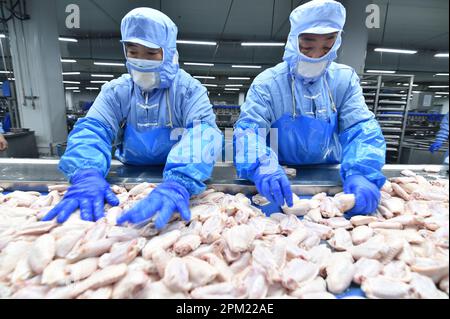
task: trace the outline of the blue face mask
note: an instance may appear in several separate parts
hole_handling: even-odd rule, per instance
[[[163,64],[163,60],[151,60],[143,59],[131,58],[127,58],[127,61],[130,67],[136,71],[145,72],[153,71],[158,68]]]

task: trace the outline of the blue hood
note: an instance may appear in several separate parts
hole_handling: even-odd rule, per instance
[[[339,32],[333,47],[327,55],[320,59],[327,59],[331,63],[337,56],[337,52],[341,43],[341,33],[345,24],[346,14],[345,8],[338,2],[330,0],[313,0],[294,9],[290,16],[291,29],[288,38],[283,59],[289,66],[290,73],[295,75],[298,62],[302,59],[307,61],[312,60],[301,53],[300,54],[298,36],[303,33],[322,34],[326,34],[335,32]]]
[[[157,10],[149,8],[136,8],[131,11],[122,19],[121,26],[122,43],[129,42],[137,43],[151,48],[160,47],[163,51],[163,62],[161,66],[152,71],[160,73],[160,88],[169,88],[179,69],[178,54],[176,46],[177,32],[177,28],[173,21],[168,16]],[[130,67],[127,62],[127,67]]]

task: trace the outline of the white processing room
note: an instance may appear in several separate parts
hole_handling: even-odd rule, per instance
[[[250,299],[260,317],[286,318],[289,306],[299,310],[307,299],[352,299],[355,304],[367,299],[449,299],[449,0],[0,0],[0,299],[146,299],[172,300],[153,304],[176,316],[231,317],[250,312]]]

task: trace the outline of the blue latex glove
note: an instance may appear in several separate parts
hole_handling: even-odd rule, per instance
[[[291,188],[290,183],[283,169],[279,168],[275,173],[269,174],[261,174],[259,169],[256,170],[254,176],[254,182],[257,189],[259,193],[272,203],[276,203],[277,205],[282,206],[286,203],[289,207],[293,207],[293,197]]]
[[[350,217],[356,215],[365,215],[370,214],[375,212],[378,206],[380,199],[381,195],[380,191],[376,185],[368,180],[364,176],[358,175],[350,175],[344,182],[343,189],[346,194],[355,194],[355,207],[346,213],[346,217]]]
[[[442,147],[443,143],[441,142],[436,142],[434,143],[429,147],[429,151],[432,153],[436,152],[438,150]]]
[[[57,223],[64,223],[74,211],[80,208],[81,219],[88,221],[96,221],[104,216],[104,207],[105,201],[112,206],[118,206],[119,200],[110,188],[109,184],[98,170],[94,169],[84,169],[79,171],[71,178],[71,185],[61,202],[56,205],[41,221],[47,221],[51,220],[57,216]]]
[[[185,187],[176,182],[170,181],[166,181],[161,184],[155,189],[144,199],[139,202],[132,208],[117,219],[119,225],[125,222],[138,223],[149,219],[158,213],[155,222],[156,229],[162,229],[168,222],[175,211],[178,211],[184,220],[189,221],[191,216],[189,208],[189,194]]]

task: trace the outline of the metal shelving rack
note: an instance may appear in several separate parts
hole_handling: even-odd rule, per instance
[[[361,80],[361,84],[366,103],[369,108],[374,114],[380,125],[387,144],[386,162],[392,164],[398,164],[400,160],[405,133],[408,113],[414,80],[414,75],[364,73],[360,76]]]
[[[218,127],[222,129],[227,128],[232,128],[239,117],[240,113],[240,106],[214,105],[213,108],[214,112],[216,116],[216,123]]]
[[[409,112],[408,117],[407,125],[405,133],[404,144],[408,146],[413,147],[420,149],[427,149],[435,141],[437,133],[440,129],[440,125],[443,118],[445,114],[428,113],[414,112]],[[441,149],[443,150],[448,149],[448,140]]]

